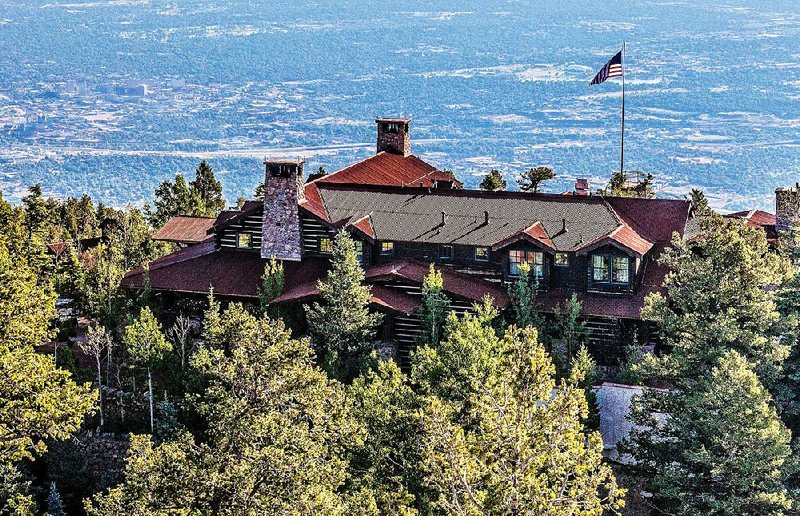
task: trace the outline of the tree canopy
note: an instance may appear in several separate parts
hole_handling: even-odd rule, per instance
[[[518,180],[519,187],[523,191],[528,191],[534,193],[539,193],[541,183],[548,180],[554,179],[556,175],[550,167],[544,166],[539,166],[537,167],[531,168],[521,174]]]
[[[492,169],[484,178],[479,185],[479,189],[487,191],[501,191],[507,189],[507,182],[500,171],[496,169]]]

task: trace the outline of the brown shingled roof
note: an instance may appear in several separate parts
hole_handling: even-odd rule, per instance
[[[173,242],[185,244],[193,244],[201,242],[209,238],[208,234],[215,222],[215,218],[184,216],[175,216],[170,219],[157,231],[151,236],[152,240]]]

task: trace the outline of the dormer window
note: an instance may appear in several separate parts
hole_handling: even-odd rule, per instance
[[[630,258],[626,256],[613,256],[608,255],[594,254],[592,257],[592,279],[594,283],[611,283],[621,285],[625,285],[630,283]]]
[[[238,233],[236,243],[237,241],[237,248],[248,249],[252,247],[252,235],[249,233]]]
[[[533,278],[542,278],[544,273],[544,252],[534,251],[512,250],[509,253],[509,274],[512,276],[518,276],[520,273],[520,264],[527,263],[530,267],[530,273]]]

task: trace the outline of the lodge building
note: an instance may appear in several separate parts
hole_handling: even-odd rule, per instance
[[[539,284],[539,311],[551,315],[575,292],[582,303],[590,350],[601,364],[613,364],[621,358],[628,343],[648,344],[656,338],[639,316],[647,294],[660,290],[666,270],[656,261],[675,233],[683,236],[690,221],[690,203],[682,200],[607,197],[589,192],[587,181],[579,179],[573,192],[554,194],[468,190],[450,174],[441,171],[412,154],[409,119],[377,119],[377,154],[331,174],[306,183],[303,161],[265,161],[265,200],[247,201],[240,210],[223,212],[215,219],[175,217],[153,237],[178,242],[186,247],[150,263],[147,274],[142,268],[128,272],[122,284],[132,288],[143,288],[146,273],[151,288],[166,295],[206,295],[212,286],[217,295],[234,300],[255,300],[267,260],[272,256],[284,262],[285,290],[273,303],[296,308],[317,298],[316,284],[329,270],[333,239],[338,231],[348,231],[357,243],[357,253],[372,293],[371,307],[385,314],[379,338],[395,343],[400,364],[406,366],[420,328],[416,313],[421,301],[421,285],[431,263],[442,270],[445,291],[455,311],[465,311],[488,294],[501,311],[509,307],[508,287],[518,276],[521,263],[528,263]]]

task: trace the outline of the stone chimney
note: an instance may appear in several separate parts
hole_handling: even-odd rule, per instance
[[[380,118],[376,119],[377,127],[377,153],[386,152],[408,157],[411,153],[410,133],[409,128],[411,120],[407,118]]]
[[[279,260],[300,261],[302,257],[302,241],[298,207],[298,203],[304,200],[304,162],[300,160],[264,160],[265,170],[265,188],[261,258],[274,258]]]
[[[585,178],[577,178],[575,184],[575,194],[577,195],[586,196],[590,194],[590,189],[589,180]]]
[[[800,221],[800,182],[793,187],[784,188],[780,187],[776,189],[775,194],[776,227],[783,230],[787,229],[794,223]]]

